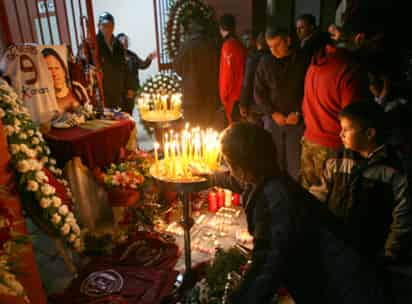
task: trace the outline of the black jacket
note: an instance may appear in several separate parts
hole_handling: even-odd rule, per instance
[[[306,191],[290,178],[286,177],[269,179],[255,186],[239,184],[235,179],[224,175],[217,175],[212,178],[212,183],[242,193],[243,204],[246,211],[249,232],[254,236],[254,246],[251,265],[245,275],[244,279],[239,287],[231,296],[231,303],[241,304],[246,303],[270,303],[273,296],[279,287],[286,287],[291,293],[296,303],[331,303],[335,304],[346,303],[384,303],[379,281],[373,270],[364,263],[355,252],[334,236],[342,233],[338,225],[325,207]]]
[[[310,192],[326,203],[331,212],[345,224],[345,238],[365,256],[373,258],[382,255],[395,259],[408,256],[412,247],[412,208],[407,177],[403,170],[401,160],[394,151],[387,146],[380,146],[369,158],[365,159],[355,152],[348,150],[341,151],[336,158],[331,158],[326,162],[321,185],[311,187]]]
[[[108,47],[104,39],[103,34],[99,32],[97,35],[97,41],[99,52],[99,59],[103,74],[103,79],[104,101],[106,107],[126,107],[126,99],[127,89],[134,89],[133,85],[134,81],[128,77],[128,73],[125,56],[124,55],[124,48],[114,36],[112,50]]]
[[[256,104],[254,98],[253,91],[254,93],[255,76],[258,65],[260,61],[263,56],[268,54],[268,52],[263,50],[256,50],[249,53],[246,61],[245,74],[243,82],[241,96],[240,101],[240,105],[248,108],[252,107]]]
[[[219,52],[215,44],[202,33],[193,33],[183,45],[174,60],[173,65],[176,72],[182,79],[184,109],[185,119],[191,122],[202,126],[207,127],[219,104],[218,82],[219,72]]]
[[[256,102],[265,115],[270,115],[275,112],[279,112],[286,115],[292,112],[301,112],[303,96],[305,75],[309,62],[307,55],[300,50],[295,50],[288,56],[281,59],[277,59],[271,54],[266,55],[260,60],[255,77],[254,97]]]
[[[139,69],[147,69],[153,61],[148,57],[144,60],[143,60],[135,53],[129,50],[127,50],[126,63],[127,61],[128,70],[131,83],[134,85],[134,89],[136,89],[140,87],[139,73]],[[131,82],[134,80],[134,83]]]

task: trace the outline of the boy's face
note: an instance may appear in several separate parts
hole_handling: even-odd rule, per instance
[[[340,120],[341,129],[340,136],[342,141],[345,148],[355,151],[360,152],[367,150],[374,139],[374,136],[371,135],[370,129],[366,130],[361,128],[359,124],[345,117],[341,117]]]

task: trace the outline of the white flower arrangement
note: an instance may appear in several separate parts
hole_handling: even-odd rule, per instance
[[[50,184],[47,175],[44,173],[43,168],[48,168],[66,188],[67,196],[71,199],[72,195],[67,182],[62,177],[62,171],[55,167],[56,161],[50,157],[50,150],[47,146],[41,133],[38,128],[31,119],[28,111],[11,87],[4,81],[0,79],[0,118],[3,123],[5,132],[7,136],[8,145],[11,156],[11,164],[16,169],[22,197],[29,195],[34,199],[45,212],[40,212],[43,221],[66,239],[67,244],[77,251],[82,251],[82,246],[81,231],[72,212],[69,211],[69,207],[59,197],[55,195],[56,189]]]
[[[179,77],[175,74],[168,74],[161,72],[146,80],[138,94],[137,99],[145,95],[143,94],[151,94],[149,95],[157,94],[162,95],[179,93],[181,90],[181,85]]]

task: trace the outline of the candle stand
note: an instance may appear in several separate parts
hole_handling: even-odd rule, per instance
[[[184,232],[184,243],[185,265],[185,271],[186,275],[191,273],[192,264],[191,261],[191,242],[190,231],[194,223],[194,221],[191,215],[191,210],[190,193],[194,192],[198,192],[206,189],[210,187],[207,179],[203,178],[193,181],[186,181],[170,180],[157,176],[156,171],[155,164],[150,170],[153,178],[158,182],[159,186],[162,190],[177,192],[181,195],[183,206],[183,217],[181,222]]]

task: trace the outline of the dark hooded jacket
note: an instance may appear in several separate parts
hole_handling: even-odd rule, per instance
[[[214,42],[210,40],[201,29],[192,33],[188,39],[183,45],[174,61],[174,68],[178,75],[182,77],[183,97],[183,103],[185,119],[204,127],[208,126],[219,104],[218,82],[219,72],[219,52]]]
[[[336,304],[345,303],[384,303],[380,282],[373,269],[363,261],[356,252],[335,236],[342,234],[339,225],[324,206],[305,190],[288,177],[271,178],[256,185],[242,185],[233,178],[226,175],[217,175],[212,178],[212,184],[231,189],[242,193],[243,204],[246,212],[249,232],[254,238],[254,246],[251,265],[246,272],[244,279],[236,291],[231,295],[230,302],[238,304],[249,303],[270,303],[277,289],[281,287],[287,288],[297,303],[332,303]]]

